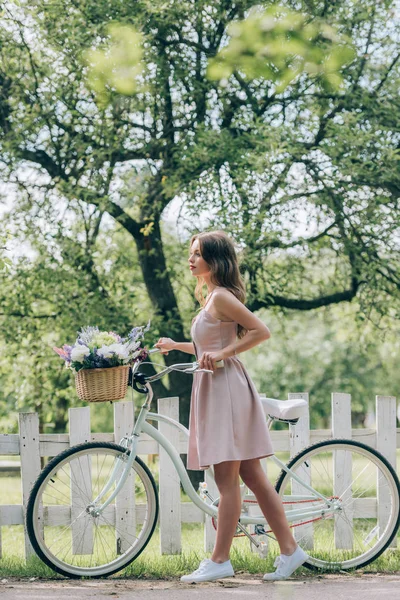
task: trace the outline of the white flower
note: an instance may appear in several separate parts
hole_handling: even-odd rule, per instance
[[[127,349],[125,345],[120,343],[116,343],[108,346],[105,345],[97,350],[97,354],[105,358],[111,358],[114,354],[121,360],[129,358],[129,354]]]
[[[108,346],[105,345],[98,349],[97,350],[97,354],[103,357],[104,358],[110,358],[113,354],[113,353]]]
[[[140,339],[139,341],[129,341],[126,347],[129,353],[131,353],[139,348],[141,344],[141,343]]]
[[[90,350],[87,346],[79,344],[75,346],[74,346],[71,351],[71,360],[75,362],[82,362],[84,358],[90,354]]]

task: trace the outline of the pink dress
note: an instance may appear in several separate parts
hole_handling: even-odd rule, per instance
[[[191,399],[187,468],[193,470],[202,470],[220,462],[236,460],[245,460],[273,455],[273,451],[264,411],[256,389],[242,362],[236,356],[224,360],[224,367],[216,369],[213,373],[195,373],[193,383]],[[197,359],[205,352],[219,351],[234,342],[237,332],[237,323],[220,321],[203,308],[192,324],[191,332]]]

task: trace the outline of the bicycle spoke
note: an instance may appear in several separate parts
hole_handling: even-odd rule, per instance
[[[88,443],[88,449],[71,449],[71,453],[52,468],[44,478],[37,493],[33,515],[33,522],[39,524],[38,517],[41,513],[47,515],[35,529],[35,537],[40,549],[48,561],[63,572],[72,572],[79,575],[103,574],[110,570],[119,570],[143,549],[152,533],[157,519],[158,503],[147,468],[137,458],[133,464],[132,477],[128,477],[123,486],[125,498],[127,494],[137,495],[140,504],[133,502],[131,510],[136,511],[140,505],[140,523],[133,528],[129,523],[129,512],[120,520],[117,515],[117,495],[104,509],[100,515],[96,516],[96,508],[92,501],[109,485],[108,492],[99,500],[98,506],[111,497],[120,481],[127,463],[118,464],[123,451],[113,444],[102,444]],[[135,524],[137,516],[132,515]],[[88,505],[93,506],[88,512]],[[116,467],[118,470],[114,481]]]
[[[310,476],[311,486],[318,492],[331,497],[336,509],[322,519],[304,523],[299,516],[299,527],[294,524],[297,542],[304,547],[311,556],[310,563],[320,567],[343,568],[354,568],[362,564],[367,564],[382,552],[393,536],[398,526],[399,500],[398,479],[375,451],[355,442],[333,441],[322,442],[302,452],[293,462],[291,469],[301,478],[305,471]],[[293,495],[291,475],[285,473],[280,476],[279,493],[285,496]],[[385,526],[379,527],[380,520],[380,492],[383,488],[385,492]],[[341,471],[336,471],[336,457],[340,457]]]

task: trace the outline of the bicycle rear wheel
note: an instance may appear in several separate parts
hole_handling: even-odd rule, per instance
[[[347,570],[359,568],[367,565],[377,558],[391,543],[395,536],[400,522],[400,487],[396,473],[388,461],[377,451],[363,444],[350,440],[330,440],[318,443],[303,450],[288,463],[288,467],[303,480],[307,482],[318,492],[338,502],[341,510],[333,514],[327,510],[326,516],[314,517],[310,516],[291,524],[298,543],[311,556],[304,566],[328,570]],[[282,497],[288,511],[297,510],[301,507],[318,508],[323,504],[316,496],[314,500],[302,500],[301,495],[310,496],[310,493],[287,473],[282,470],[276,484],[276,490]]]
[[[121,446],[111,443],[86,443],[71,448],[52,459],[39,476],[31,492],[27,507],[27,529],[32,546],[41,559],[54,570],[69,577],[103,577],[119,571],[133,561],[143,550],[149,541],[156,525],[158,514],[158,498],[156,486],[151,473],[143,462],[136,456],[126,482],[114,500],[97,517],[89,511],[93,501],[103,489],[116,465],[122,469],[130,452]],[[115,488],[115,481],[101,502],[110,497]]]

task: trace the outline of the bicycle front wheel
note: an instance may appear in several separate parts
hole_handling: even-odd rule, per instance
[[[310,558],[304,566],[314,569],[335,570],[348,570],[363,567],[375,560],[393,541],[400,523],[399,505],[400,489],[398,478],[392,466],[380,453],[368,446],[351,440],[330,440],[318,443],[303,450],[286,465],[301,479],[311,485],[315,491],[334,502],[339,510],[333,513],[327,509],[325,514],[313,516],[311,511],[320,509],[324,503],[291,477],[290,473],[282,471],[276,483],[276,490],[282,496],[288,516],[292,510],[304,509],[309,512],[308,516],[291,523],[298,544],[309,554]]]
[[[105,495],[97,504],[102,504],[115,491],[116,483],[125,466],[129,452],[121,446],[111,443],[86,443],[71,448],[52,459],[39,476],[31,492],[27,507],[27,529],[32,546],[41,559],[54,570],[69,577],[103,577],[119,571],[133,561],[143,550],[150,539],[156,525],[158,514],[158,498],[156,486],[151,473],[143,462],[136,456],[125,484],[113,500],[98,516],[93,509],[93,502],[102,491]],[[113,478],[112,473],[119,475]]]

